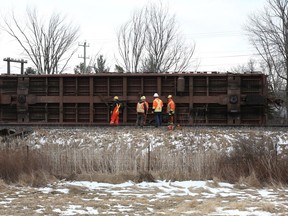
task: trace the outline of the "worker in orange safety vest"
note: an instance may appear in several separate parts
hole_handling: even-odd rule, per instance
[[[163,103],[161,99],[159,97],[158,93],[156,93],[153,95],[154,99],[153,102],[152,113],[154,113],[155,121],[155,127],[158,127],[162,125],[162,113]]]
[[[167,100],[168,98],[167,109],[167,114],[169,115],[168,120],[168,129],[171,130],[173,129],[174,121],[175,107],[176,107],[175,103],[172,98],[172,95],[168,95]]]
[[[121,104],[119,100],[118,96],[115,96],[113,100],[113,102],[111,106],[111,112],[110,110],[111,117],[110,124],[113,125],[113,124],[118,125],[119,123],[119,114],[121,106]]]
[[[148,109],[147,108],[145,101],[146,97],[144,96],[142,96],[138,102],[136,106],[137,118],[136,122],[136,126],[141,126],[139,127],[143,128],[145,117],[147,114]]]

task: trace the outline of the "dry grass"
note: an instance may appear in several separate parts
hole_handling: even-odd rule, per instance
[[[222,199],[218,197],[217,198],[206,200],[201,203],[201,202],[196,206],[195,211],[201,213],[203,214],[201,215],[206,215],[210,213],[215,212],[216,208],[220,206],[221,206]]]
[[[271,197],[262,197],[258,195],[256,199],[257,190],[243,190],[237,195],[222,191],[226,196],[218,195],[214,193],[207,194],[208,191],[201,187],[192,187],[189,189],[192,195],[180,193],[176,193],[176,187],[173,194],[163,188],[164,184],[160,187],[141,187],[134,185],[125,188],[121,187],[101,186],[93,189],[82,186],[66,185],[60,184],[56,184],[52,187],[50,193],[42,192],[36,188],[27,187],[18,187],[10,186],[9,190],[5,191],[5,196],[1,196],[1,201],[11,200],[11,203],[0,206],[1,215],[37,215],[36,210],[43,209],[41,214],[46,215],[58,215],[54,210],[59,209],[63,212],[76,206],[81,210],[85,210],[88,215],[87,208],[97,209],[100,215],[112,214],[113,215],[179,215],[217,215],[217,209],[224,213],[220,215],[225,215],[225,210],[249,211],[253,216],[253,210],[269,212],[274,215],[285,215],[285,209],[287,213],[286,201],[279,201],[279,197],[275,196]],[[69,189],[69,193],[64,193],[60,191],[64,189]],[[285,189],[281,190],[284,194]],[[213,181],[211,185],[213,188]]]
[[[277,209],[276,205],[272,203],[268,202],[270,203],[266,202],[261,202],[261,204],[259,208],[257,209],[259,210],[272,213],[278,213],[279,211]]]
[[[263,186],[263,183],[260,182],[256,175],[255,171],[252,171],[249,176],[246,177],[244,181],[245,181],[246,184],[250,187],[252,187],[259,188]]]
[[[149,182],[155,182],[155,178],[153,177],[151,173],[147,172],[143,171],[145,172],[139,172],[135,178],[134,177],[134,182],[139,183],[144,181]]]
[[[88,192],[86,188],[84,187],[71,185],[66,188],[69,189],[69,193],[73,195],[80,195],[87,194]]]
[[[243,201],[242,199],[242,201],[238,200],[235,200],[235,199],[232,201],[228,199],[229,203],[225,209],[226,210],[231,210],[236,209],[240,211],[245,211],[250,207],[254,205],[251,202],[251,200],[247,200],[249,199]]]
[[[115,184],[120,183],[126,182],[130,180],[137,182],[139,182],[142,178],[143,182],[145,178],[147,182],[152,182],[154,181],[153,177],[150,173],[146,173],[146,172],[143,173],[141,172],[137,174],[130,172],[125,172],[117,174],[105,173],[84,173],[76,175],[75,174],[73,179],[69,178],[67,179],[74,180],[86,180],[99,182],[103,182]],[[142,175],[145,175],[145,173],[150,176],[149,177],[149,178]]]
[[[207,186],[212,187],[219,187],[219,180],[216,178],[215,178],[211,181],[207,181],[206,184]]]
[[[2,191],[8,187],[8,186],[4,180],[2,179],[0,179],[0,190]]]
[[[39,187],[47,185],[47,184],[55,182],[57,179],[56,177],[50,174],[46,171],[42,169],[42,170],[31,171],[30,173],[21,173],[19,176],[18,183],[22,185],[27,186]]]
[[[205,148],[200,145],[202,137],[196,142],[194,137],[187,135],[185,145],[178,149],[170,143],[174,141],[185,142],[181,136],[176,136],[172,139],[160,130],[155,131],[155,137],[163,137],[163,145],[150,146],[148,134],[139,129],[135,133],[135,143],[144,143],[140,146],[135,144],[126,145],[124,140],[120,143],[113,143],[119,138],[119,133],[114,132],[102,138],[102,145],[98,144],[84,134],[68,132],[61,134],[50,134],[44,129],[38,131],[40,137],[49,137],[51,141],[59,139],[70,140],[70,145],[58,145],[47,142],[37,149],[28,148],[30,140],[15,139],[4,144],[0,152],[0,177],[7,182],[19,182],[27,185],[40,186],[54,180],[53,175],[59,179],[74,180],[85,180],[114,183],[118,183],[130,180],[137,182],[146,181],[152,181],[156,179],[177,180],[214,180],[213,184],[217,185],[217,181],[225,181],[235,183],[240,187],[261,187],[266,184],[286,184],[288,180],[288,158],[276,158],[271,141],[267,139],[256,140],[238,138],[233,145],[233,150],[229,153],[212,148]],[[194,133],[205,133],[201,128]],[[127,129],[123,129],[122,133],[129,133]],[[216,130],[211,130],[212,134],[217,134]],[[79,145],[79,140],[84,140],[83,144]],[[149,152],[148,146],[152,147]]]
[[[10,148],[5,150],[0,150],[0,177],[8,183],[12,182],[13,183],[21,181],[25,182],[29,178],[35,182],[38,179],[42,178],[41,181],[48,178],[44,178],[44,173],[46,169],[45,164],[42,164],[40,155],[33,151],[28,152],[25,148],[11,149]]]

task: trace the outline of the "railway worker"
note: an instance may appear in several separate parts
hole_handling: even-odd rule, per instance
[[[112,105],[111,106],[111,112],[110,110],[111,117],[110,124],[113,125],[113,124],[118,125],[119,123],[119,115],[121,104],[119,100],[118,96],[114,96]]]
[[[162,113],[163,103],[161,99],[159,97],[158,93],[156,93],[153,95],[154,99],[153,102],[152,113],[154,113],[155,121],[155,127],[158,127],[162,125]]]
[[[147,107],[146,103],[148,102],[145,101],[146,97],[144,96],[142,96],[138,102],[136,106],[137,115],[136,126],[141,126],[139,127],[143,128],[144,122],[144,120],[147,118],[145,117],[147,114]]]
[[[172,130],[174,125],[174,121],[175,107],[176,107],[175,103],[172,98],[172,95],[168,95],[167,100],[168,98],[167,109],[167,114],[169,115],[168,120],[168,129],[171,130]]]

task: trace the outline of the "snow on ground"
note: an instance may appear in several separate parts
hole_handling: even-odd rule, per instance
[[[189,146],[194,150],[204,149],[211,149],[220,150],[225,149],[229,151],[231,146],[237,141],[245,140],[252,143],[255,142],[271,143],[280,151],[288,147],[288,133],[287,128],[244,128],[210,127],[192,127],[177,129],[174,131],[167,131],[166,127],[161,128],[147,127],[143,129],[136,129],[129,127],[119,127],[115,128],[111,127],[103,128],[92,127],[90,128],[79,128],[67,130],[67,128],[63,129],[42,129],[36,130],[33,134],[28,137],[27,144],[28,145],[35,148],[39,148],[43,145],[48,144],[77,146],[82,148],[90,146],[110,146],[124,144],[129,146],[133,145],[142,148],[150,144],[152,149],[160,146],[167,145],[179,150]]]
[[[113,184],[84,181],[77,181],[71,182],[61,181],[43,188],[34,188],[9,185],[0,187],[0,215],[133,215],[240,215],[266,216],[275,215],[287,215],[288,209],[288,187],[251,188],[244,185],[235,185],[210,181],[184,181],[180,182],[160,181],[153,183],[144,182],[140,183],[128,182],[120,184]],[[275,128],[271,129],[265,128],[203,128],[199,127],[187,128],[180,128],[174,131],[168,131],[164,128],[157,128],[147,127],[143,129],[132,129],[128,127],[117,127],[107,133],[108,128],[92,128],[62,129],[37,129],[25,139],[27,145],[34,148],[41,148],[44,144],[55,145],[68,145],[84,148],[90,146],[98,147],[123,144],[137,146],[141,149],[148,145],[152,147],[163,146],[168,146],[172,149],[181,150],[188,146],[192,149],[224,149],[228,152],[237,140],[247,140],[252,143],[258,141],[272,143],[280,152],[288,146],[288,133],[286,128]]]
[[[154,183],[144,182],[140,183],[128,182],[120,184],[113,184],[83,181],[79,181],[69,182],[61,181],[43,188],[36,188],[9,186],[1,190],[0,205],[0,214],[3,215],[209,215],[213,216],[220,215],[251,215],[256,216],[285,215],[288,210],[288,187],[276,188],[265,188],[257,189],[225,183],[219,183],[211,181],[179,181],[175,182],[165,181],[158,181]]]

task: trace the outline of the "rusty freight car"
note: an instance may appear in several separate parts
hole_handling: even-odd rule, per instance
[[[177,105],[176,120],[180,125],[266,125],[266,108],[267,86],[266,76],[260,73],[250,73],[240,74],[216,73],[174,73],[170,74],[132,73],[112,73],[77,75],[0,75],[0,124],[44,124],[101,125],[109,124],[109,107],[114,96],[117,95],[123,103],[125,108],[120,115],[120,121],[122,125],[131,125],[135,123],[136,117],[135,107],[140,95],[145,95],[151,107],[153,95],[156,91],[165,104],[167,95],[172,94]],[[151,112],[147,118],[153,119]]]

